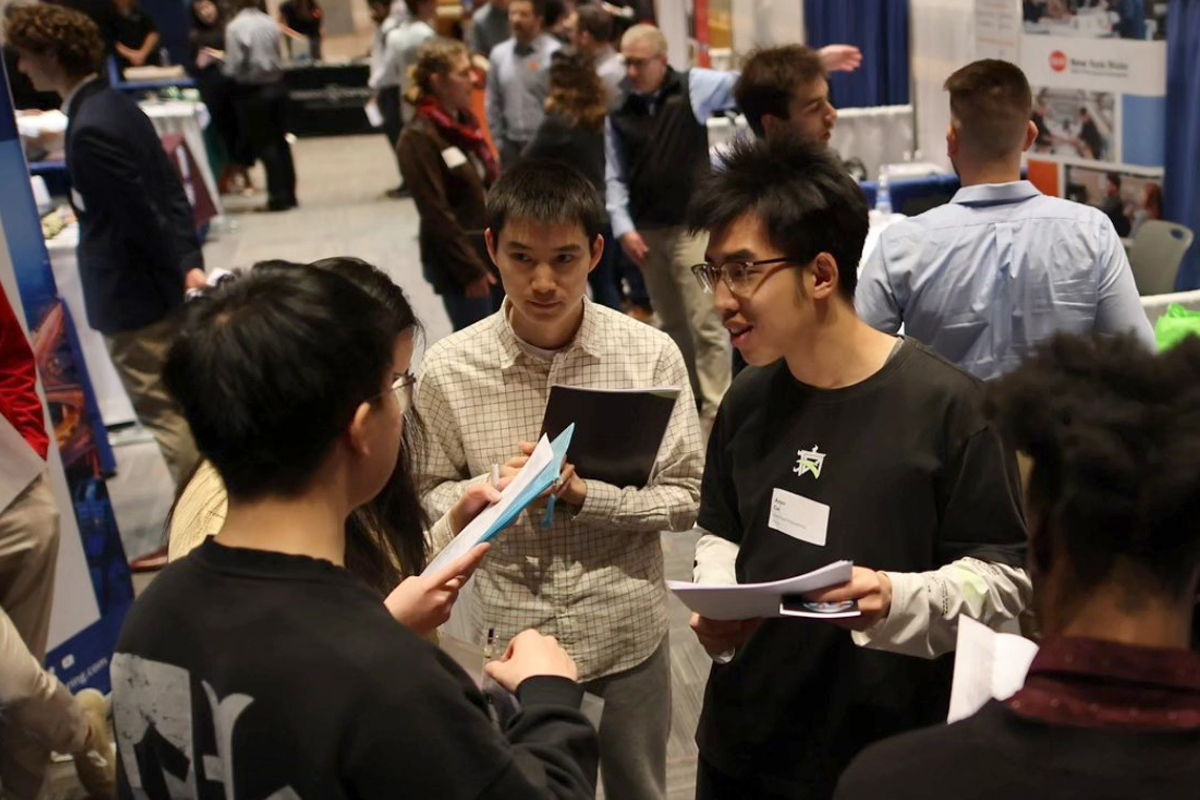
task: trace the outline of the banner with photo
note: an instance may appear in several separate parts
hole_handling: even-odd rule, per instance
[[[1104,210],[1122,237],[1134,236],[1144,220],[1162,218],[1162,183],[1166,146],[1167,4],[1144,0],[977,0],[977,44],[982,54],[999,53],[998,38],[1011,45],[1002,49],[1025,71],[1033,90],[1033,117],[1040,133],[1028,157],[1029,178],[1044,192],[1088,203]]]
[[[110,685],[108,665],[125,615],[133,600],[131,577],[104,479],[113,469],[113,459],[68,308],[57,292],[31,187],[28,168],[18,133],[7,75],[0,64],[0,186],[6,187],[0,194],[0,285],[18,317],[24,320],[34,355],[51,441],[47,469],[60,513],[60,542],[46,666],[74,692],[87,686],[108,692]]]

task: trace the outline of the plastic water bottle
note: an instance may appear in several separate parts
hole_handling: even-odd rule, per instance
[[[890,197],[889,177],[889,173],[887,165],[882,165],[879,173],[875,206],[875,210],[882,215],[890,215],[892,212],[892,205]]]

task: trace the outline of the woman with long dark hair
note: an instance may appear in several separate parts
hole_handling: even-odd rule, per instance
[[[346,522],[346,569],[383,597],[392,615],[418,632],[427,633],[445,621],[462,582],[441,590],[431,599],[428,586],[408,580],[420,575],[426,564],[425,530],[428,522],[418,500],[414,482],[413,454],[421,441],[421,421],[411,409],[406,414],[400,453],[390,479],[376,497],[353,513]],[[227,496],[219,475],[210,463],[204,461],[186,485],[169,517],[169,559],[173,561],[188,554],[221,528],[227,511]],[[402,290],[384,273],[361,259],[342,257],[321,260],[308,265],[343,276],[385,308],[393,326],[398,348],[410,348],[423,330]],[[493,496],[488,486],[477,487],[464,500],[465,513]],[[257,263],[253,269],[296,269],[306,266],[283,261]],[[411,392],[411,375],[396,376],[403,392]],[[451,519],[438,522],[460,528]]]

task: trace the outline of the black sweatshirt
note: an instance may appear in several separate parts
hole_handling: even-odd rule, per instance
[[[121,798],[223,797],[229,800],[376,798],[593,798],[599,753],[596,732],[579,711],[583,689],[564,678],[539,677],[526,680],[518,690],[523,710],[502,733],[490,723],[485,697],[449,657],[396,622],[374,594],[343,569],[317,559],[221,546],[211,539],[188,558],[167,568],[136,602],[127,619],[112,665],[114,712],[119,750]]]
[[[949,726],[941,725],[881,742],[864,751],[843,775],[834,800],[998,800],[1049,798],[1056,800],[1193,800],[1200,795],[1200,730],[1116,730],[1056,725],[1025,719],[994,699],[971,717]]]

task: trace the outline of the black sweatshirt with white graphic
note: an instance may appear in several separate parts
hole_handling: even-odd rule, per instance
[[[565,678],[529,678],[518,690],[523,709],[502,733],[490,723],[485,697],[449,657],[393,620],[378,597],[340,567],[311,558],[225,547],[211,539],[189,557],[163,571],[136,602],[127,619],[112,666],[114,709],[120,761],[120,793],[123,798],[223,798],[227,800],[336,800],[343,798],[435,798],[439,800],[509,798],[593,798],[598,758],[597,734],[579,710],[583,689]]]

